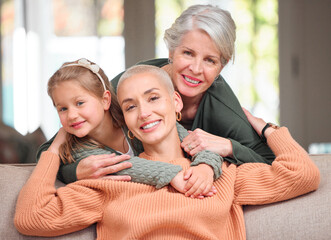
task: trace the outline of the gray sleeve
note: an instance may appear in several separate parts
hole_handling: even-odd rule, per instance
[[[124,169],[112,175],[127,175],[131,176],[132,181],[135,182],[142,183],[154,186],[157,188],[161,188],[169,184],[172,179],[182,170],[181,166],[163,162],[147,160],[142,158],[137,157],[133,157],[126,162],[132,162],[132,168]],[[99,148],[100,149],[85,149],[80,151],[76,151],[73,157],[76,161],[74,164],[87,157],[91,155],[109,154],[114,152],[108,150]]]
[[[192,161],[191,166],[196,166],[202,163],[206,164],[212,167],[214,171],[214,179],[218,179],[221,175],[222,171],[221,166],[222,168],[223,159],[220,155],[213,152],[206,150],[204,150],[194,155],[191,160]],[[179,137],[181,142],[182,142],[185,137],[188,136],[188,132],[182,125],[177,122],[176,125]]]

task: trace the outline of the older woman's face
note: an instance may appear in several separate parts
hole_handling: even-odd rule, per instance
[[[176,114],[174,113],[181,110],[182,103],[179,95],[176,91],[171,97],[166,86],[153,74],[147,72],[137,74],[125,80],[121,83],[117,93],[119,102],[124,115],[127,126],[135,136],[145,144],[156,144],[163,140],[169,133],[174,131],[177,135],[177,130],[175,126],[176,122]]]
[[[203,94],[211,85],[222,70],[221,59],[221,53],[217,48],[210,36],[203,31],[199,30],[192,30],[183,35],[180,45],[168,56],[173,60],[172,69],[172,80],[176,88],[183,96],[190,97],[195,97]]]

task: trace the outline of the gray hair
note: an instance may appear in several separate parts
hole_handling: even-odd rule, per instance
[[[119,79],[117,87],[117,93],[121,83],[122,83],[127,79],[131,77],[136,74],[145,73],[149,73],[153,74],[165,85],[167,89],[170,94],[174,93],[174,87],[172,81],[170,77],[166,71],[158,67],[150,65],[135,65],[126,70]]]
[[[181,39],[185,33],[191,30],[195,29],[199,29],[205,31],[211,38],[214,42],[221,53],[221,62],[224,67],[227,63],[234,55],[235,48],[234,43],[236,39],[236,26],[229,12],[220,8],[216,6],[208,5],[192,5],[181,14],[172,25],[169,29],[165,30],[164,39],[169,51],[172,52],[179,46]]]

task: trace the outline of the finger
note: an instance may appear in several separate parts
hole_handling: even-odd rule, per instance
[[[121,155],[111,154],[109,155],[99,155],[101,156],[97,159],[95,160],[99,161],[97,163],[99,168],[108,167],[114,165],[123,161],[130,159],[130,156],[128,155]]]
[[[188,190],[185,194],[189,196],[192,195],[196,197],[197,195],[201,194],[204,188],[204,183],[202,183],[199,181],[195,181],[194,185]]]
[[[212,191],[212,184],[207,184],[205,188],[203,190],[201,194],[204,195]]]
[[[106,175],[116,173],[122,170],[132,167],[132,163],[128,162],[120,162],[122,163],[118,163],[101,169],[99,169],[103,172],[102,175]]]
[[[108,176],[103,176],[102,179],[109,179],[117,181],[130,181],[131,179],[132,178],[128,175],[106,175]]]
[[[198,179],[194,178],[191,177],[187,182],[184,187],[184,191],[186,192],[190,190],[191,190],[191,189],[194,185],[197,180]],[[190,196],[192,193],[193,191],[194,193],[195,189],[193,189],[190,194],[185,194],[186,196]]]
[[[185,170],[183,179],[186,180],[187,180],[191,177],[193,173],[193,169],[192,168],[188,168],[190,169]]]
[[[206,197],[211,197],[215,195],[215,193],[211,191],[206,194],[203,195]]]

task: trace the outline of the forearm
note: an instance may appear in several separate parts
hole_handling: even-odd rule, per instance
[[[156,188],[160,188],[170,183],[173,177],[182,169],[180,166],[158,161],[152,161],[137,157],[134,157],[126,161],[132,163],[132,167],[116,172],[111,175],[128,175],[131,177],[131,181],[156,186]],[[115,152],[110,150],[100,148],[98,149],[83,149],[75,152],[73,155],[75,162],[71,164],[67,164],[62,166],[60,170],[63,175],[65,180],[74,180],[76,177],[76,170],[77,166],[81,160],[87,157],[92,155],[109,154]]]
[[[213,152],[207,150],[203,150],[192,157],[192,162],[191,166],[195,166],[200,164],[203,163],[208,165],[212,167],[214,171],[214,179],[218,179],[221,175],[222,171],[221,167],[223,162],[223,158],[220,155]],[[182,125],[177,122],[176,125],[178,134],[181,142],[182,142],[184,138],[188,136],[188,132]]]
[[[95,200],[92,202],[85,199],[73,188],[67,187],[61,188],[57,190],[54,185],[60,160],[56,154],[47,151],[42,154],[37,165],[28,181],[22,189],[19,195],[17,203],[14,222],[16,227],[19,232],[26,235],[41,236],[54,236],[61,235],[79,230],[88,226],[96,221],[102,216],[96,198],[103,199],[103,197],[94,193],[93,190],[86,191],[88,196]],[[93,214],[89,213],[89,217],[86,217],[82,210],[90,203]],[[79,209],[78,205],[82,205],[82,209]],[[99,203],[104,202],[100,200]]]
[[[132,163],[132,167],[120,171],[114,174],[119,175],[127,175],[131,176],[131,181],[141,183],[154,186],[158,189],[168,185],[171,181],[182,169],[179,165],[175,165],[168,163],[156,161],[152,161],[137,157],[134,157],[127,161]]]
[[[237,168],[237,180],[235,185],[236,197],[235,202],[242,205],[249,204],[263,204],[285,200],[304,194],[317,189],[320,179],[319,170],[309,157],[306,151],[294,140],[292,138],[287,129],[284,127],[273,132],[268,138],[268,143],[276,155],[276,158],[272,165],[260,164],[244,164]]]
[[[275,156],[271,149],[265,144],[261,142],[260,141],[259,139],[254,141],[256,142],[252,148],[246,146],[235,140],[231,139],[230,139],[232,146],[232,157],[225,157],[224,159],[228,161],[237,165],[244,164],[242,163],[258,162],[262,163],[271,164],[275,158]]]

